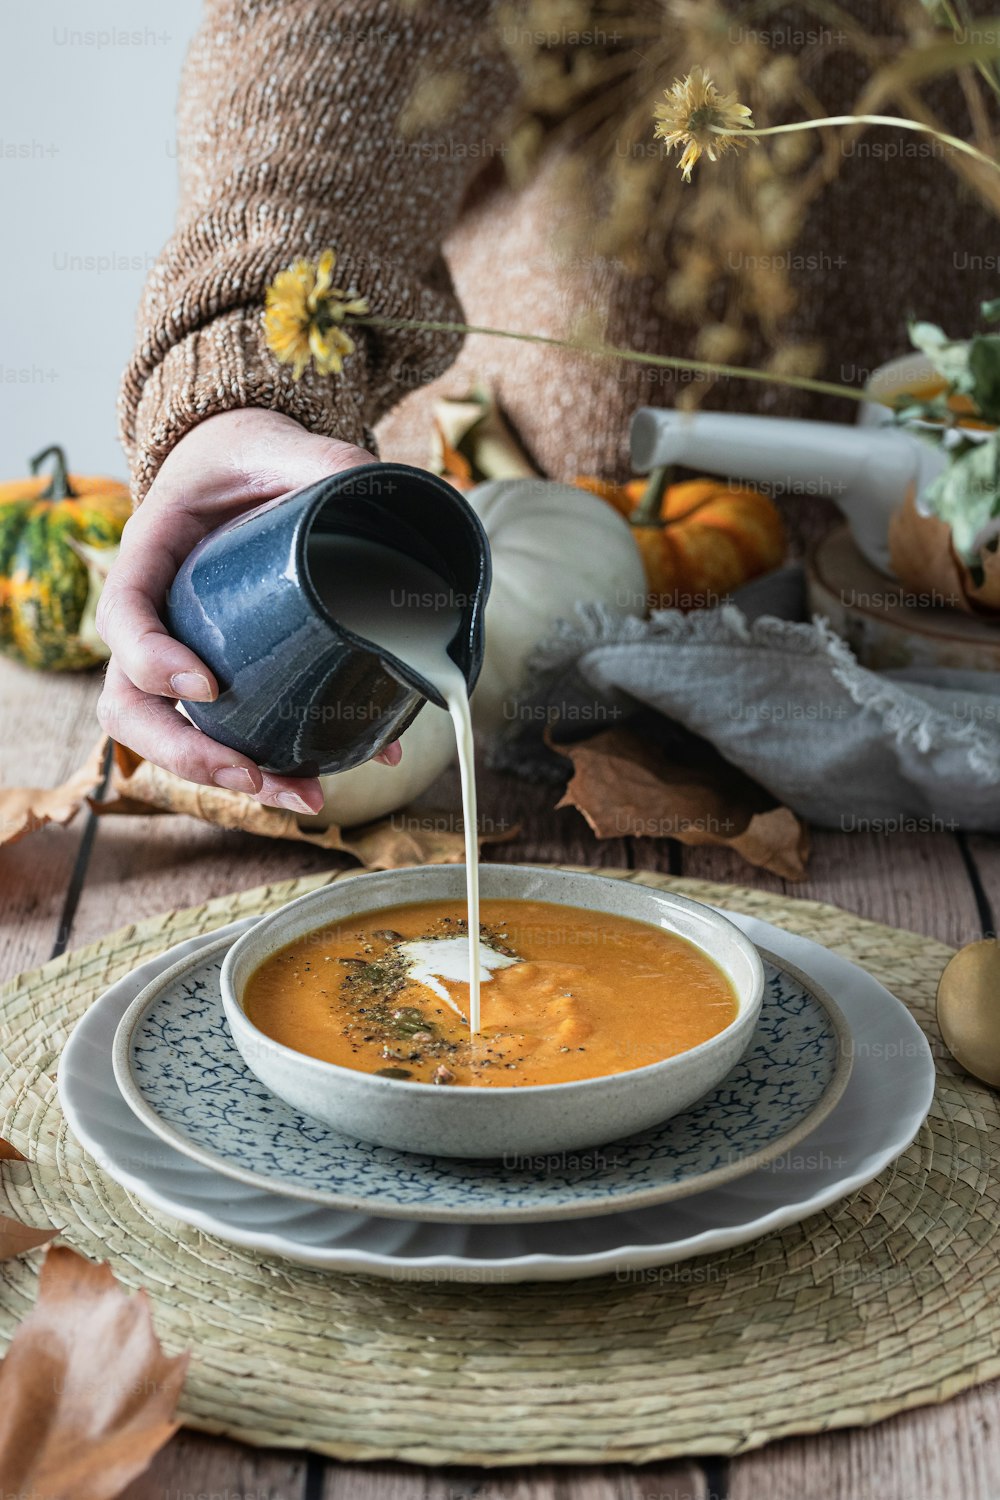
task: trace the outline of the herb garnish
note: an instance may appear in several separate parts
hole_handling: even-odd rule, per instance
[[[355,1043],[378,1044],[386,1065],[374,1070],[377,1076],[403,1079],[415,1077],[411,1064],[424,1064],[434,1072],[424,1080],[441,1085],[453,1082],[455,1074],[446,1062],[457,1063],[456,1054],[462,1055],[469,1045],[492,1054],[500,1038],[494,1037],[466,1045],[441,1035],[441,1023],[447,1015],[419,986],[411,990],[421,1003],[409,1003],[404,993],[411,984],[408,961],[399,948],[407,939],[395,930],[387,928],[358,935],[359,946],[368,957],[341,956],[338,961],[344,971],[340,980],[340,996],[349,1014],[344,1034],[356,1038]],[[497,952],[515,959],[519,956],[510,945],[505,925],[481,924],[481,940]],[[451,939],[468,930],[465,919],[441,918],[432,930],[419,935],[425,941]],[[489,1066],[492,1057],[478,1057],[481,1066]],[[377,952],[370,938],[383,947]],[[518,1066],[502,1057],[505,1066]]]

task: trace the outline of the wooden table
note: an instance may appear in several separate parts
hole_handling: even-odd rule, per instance
[[[251,1447],[181,1432],[127,1492],[129,1500],[413,1500],[551,1500],[571,1496],[586,1500],[798,1500],[815,1496],[830,1500],[995,1499],[1000,1493],[1000,1386],[999,1381],[951,1401],[867,1428],[778,1443],[734,1461],[670,1462],[640,1467],[430,1471],[398,1464],[353,1465]],[[345,861],[307,847],[224,833],[183,818],[90,818],[80,815],[69,827],[45,829],[0,853],[0,978],[39,964],[70,946],[80,946],[129,921],[240,889],[336,868]],[[957,946],[995,929],[993,913],[1000,908],[1000,841],[946,834],[843,834],[816,832],[809,879],[788,893],[829,901],[881,922],[918,930]],[[573,862],[652,869],[782,890],[784,882],[753,870],[726,851],[688,850],[670,841],[595,840],[575,810],[552,811],[553,792],[487,774],[480,791],[483,814],[524,824],[517,841],[489,850],[488,858],[532,862]],[[4,662],[0,666],[0,771],[6,784],[54,785],[80,764],[97,733],[92,709],[100,686],[95,677],[38,677]],[[454,780],[446,777],[437,800],[458,807]]]

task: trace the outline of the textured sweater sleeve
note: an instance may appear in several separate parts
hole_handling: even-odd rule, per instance
[[[120,400],[121,431],[137,500],[143,497],[165,456],[184,433],[209,415],[237,407],[262,406],[286,413],[313,431],[368,445],[371,426],[405,390],[435,377],[451,362],[460,341],[449,336],[363,330],[341,376],[319,376],[310,369],[296,383],[263,344],[264,290],[277,272],[296,258],[336,249],[338,285],[358,287],[377,314],[435,320],[462,318],[440,248],[475,171],[495,149],[497,125],[514,92],[514,77],[500,47],[490,0],[354,0],[210,0],[185,64],[179,109],[180,206],[177,227],[148,279],[139,309],[137,346],[123,379]]]

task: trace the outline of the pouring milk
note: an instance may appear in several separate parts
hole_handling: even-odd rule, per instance
[[[310,574],[325,608],[341,625],[404,662],[440,692],[448,708],[455,732],[461,781],[466,871],[468,942],[458,937],[402,945],[410,961],[410,976],[456,1008],[441,980],[469,983],[469,1027],[474,1035],[480,1031],[480,987],[493,968],[512,962],[480,942],[477,817],[473,738],[468,693],[464,675],[446,652],[462,619],[448,584],[429,567],[383,544],[347,536],[314,535],[307,544]]]

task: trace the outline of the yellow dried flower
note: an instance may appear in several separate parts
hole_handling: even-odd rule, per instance
[[[293,378],[297,381],[312,360],[319,372],[324,374],[341,373],[344,358],[355,350],[355,344],[342,325],[349,316],[366,314],[369,310],[367,300],[354,290],[346,291],[331,284],[337,256],[333,250],[325,250],[316,263],[301,258],[277,274],[266,293],[265,334],[267,345],[281,364],[293,365]]]
[[[703,153],[713,162],[729,150],[744,147],[748,142],[737,133],[753,127],[751,109],[739,103],[735,94],[722,95],[702,68],[696,66],[686,78],[676,80],[671,90],[665,91],[663,100],[654,106],[656,138],[663,138],[669,150],[683,145],[684,149],[679,164],[684,180],[690,182],[692,168]],[[727,135],[716,134],[717,129],[735,133]]]

